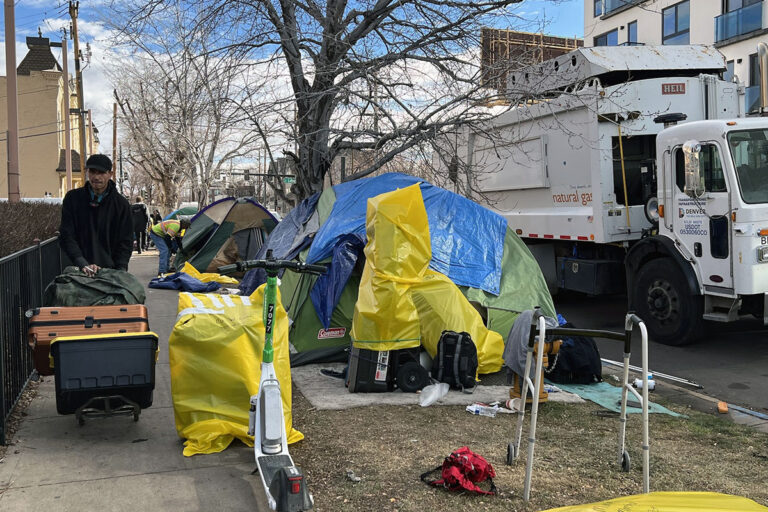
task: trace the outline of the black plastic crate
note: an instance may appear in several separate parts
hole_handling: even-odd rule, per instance
[[[54,364],[57,411],[61,414],[71,414],[93,397],[120,395],[136,403],[143,409],[152,405],[158,344],[157,334],[150,332],[57,338],[51,345],[51,354]]]

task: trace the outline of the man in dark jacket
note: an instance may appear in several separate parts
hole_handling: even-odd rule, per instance
[[[137,250],[138,254],[142,254],[142,250],[147,250],[147,229],[149,222],[149,216],[146,204],[144,204],[141,196],[136,196],[136,202],[131,205],[131,210],[133,225],[134,237],[136,241]]]
[[[60,230],[60,244],[73,263],[87,275],[92,276],[102,267],[127,270],[133,246],[133,225],[131,217],[130,204],[118,191],[112,179],[112,161],[105,155],[97,154],[87,158],[86,167],[88,181],[83,187],[69,191],[63,201]]]

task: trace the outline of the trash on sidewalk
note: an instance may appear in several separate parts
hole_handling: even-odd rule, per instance
[[[424,408],[433,404],[448,393],[450,388],[449,384],[445,383],[435,383],[422,388],[419,398],[419,404]]]
[[[466,411],[471,413],[475,415],[479,415],[489,417],[495,417],[499,409],[499,405],[492,406],[485,404],[476,402],[467,406]]]

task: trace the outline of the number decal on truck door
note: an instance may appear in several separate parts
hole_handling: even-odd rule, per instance
[[[768,244],[768,236],[762,236],[761,239],[761,244],[764,245]]]

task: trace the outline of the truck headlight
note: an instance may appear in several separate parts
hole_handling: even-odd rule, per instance
[[[768,262],[768,246],[762,246],[757,249],[757,261],[760,262]]]

